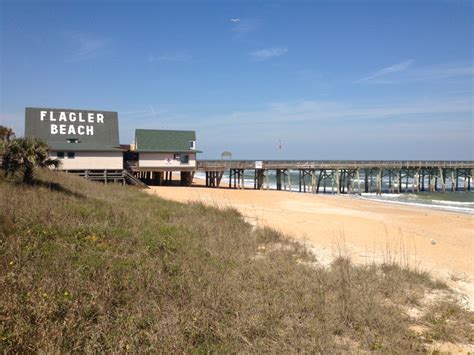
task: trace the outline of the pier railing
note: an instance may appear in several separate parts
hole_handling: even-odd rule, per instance
[[[362,161],[350,160],[264,160],[260,161],[252,160],[201,160],[197,162],[197,170],[204,170],[249,169],[335,169],[381,168],[398,169],[423,168],[457,168],[474,169],[474,161],[419,161],[411,160],[401,161],[366,160]]]
[[[206,187],[219,187],[224,172],[228,171],[229,187],[243,188],[245,184],[245,171],[253,171],[253,184],[255,189],[269,188],[269,180],[270,170],[275,172],[277,190],[285,189],[295,185],[295,178],[294,173],[298,173],[297,180],[298,190],[306,193],[307,189],[312,192],[319,193],[321,185],[325,193],[328,182],[338,193],[351,192],[370,192],[375,191],[380,194],[384,191],[393,192],[413,192],[426,191],[425,185],[429,191],[447,191],[447,181],[452,191],[458,191],[462,188],[466,191],[470,191],[471,183],[474,173],[474,161],[423,161],[417,160],[393,161],[371,160],[362,161],[350,160],[225,160],[202,160],[197,162],[197,170],[204,171],[206,175]]]

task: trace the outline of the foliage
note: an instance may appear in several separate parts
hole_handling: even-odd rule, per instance
[[[2,167],[5,171],[7,175],[12,174],[16,172],[21,171],[23,175],[23,183],[32,184],[34,180],[34,171],[35,167],[56,167],[60,164],[58,160],[49,158],[49,146],[38,138],[28,137],[23,138],[17,138],[7,142],[4,149]]]
[[[8,142],[13,139],[15,138],[15,134],[13,131],[13,129],[0,125],[0,141]]]
[[[15,138],[15,134],[12,129],[4,126],[0,125],[0,158],[4,153],[4,152],[6,145],[10,140]]]

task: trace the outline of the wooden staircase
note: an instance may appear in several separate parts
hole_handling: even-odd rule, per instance
[[[132,185],[140,186],[140,187],[149,189],[149,186],[147,185],[142,181],[133,175],[133,174],[126,170],[123,170],[123,176],[126,182]]]

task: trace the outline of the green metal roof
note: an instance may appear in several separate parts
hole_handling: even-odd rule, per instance
[[[177,153],[192,152],[202,153],[199,151],[190,149],[190,141],[196,141],[196,136],[195,131],[166,130],[136,129],[135,138],[136,151],[141,152],[173,152]]]

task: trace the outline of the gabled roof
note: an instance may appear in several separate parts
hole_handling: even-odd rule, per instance
[[[195,131],[171,130],[136,129],[135,136],[135,143],[136,151],[141,152],[169,152],[182,153],[191,152],[202,153],[199,151],[190,149],[190,141],[196,141],[196,136]]]

